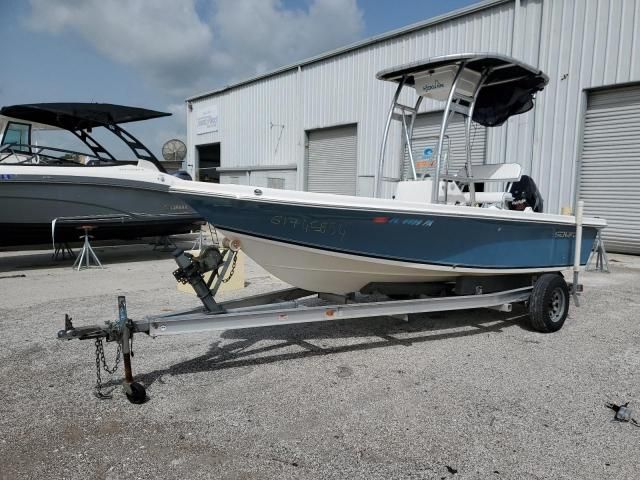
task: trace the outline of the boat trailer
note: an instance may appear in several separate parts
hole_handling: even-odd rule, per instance
[[[70,316],[66,314],[64,329],[58,332],[58,339],[94,340],[96,347],[96,397],[111,398],[102,392],[101,368],[111,374],[115,373],[121,356],[124,366],[123,388],[128,399],[133,403],[144,403],[147,397],[145,387],[134,381],[131,358],[133,338],[136,333],[144,333],[152,337],[222,330],[273,326],[387,316],[407,321],[412,314],[484,308],[510,312],[514,304],[523,304],[527,307],[532,329],[545,333],[557,331],[562,327],[567,316],[571,296],[578,307],[578,294],[583,291],[579,281],[582,201],[578,203],[575,255],[572,284],[567,284],[559,271],[530,275],[506,275],[490,277],[461,277],[453,284],[439,284],[423,283],[405,284],[381,283],[370,284],[357,294],[341,295],[317,293],[297,288],[289,288],[224,302],[216,302],[214,297],[229,271],[228,279],[232,274],[240,245],[224,240],[224,254],[215,247],[207,247],[196,256],[178,249],[173,254],[178,267],[173,273],[178,281],[192,286],[203,306],[180,312],[146,317],[138,321],[128,318],[125,296],[118,297],[118,319],[101,325],[75,327]],[[110,369],[104,358],[103,341],[118,343],[115,366]],[[308,305],[312,296],[324,301],[323,305]],[[207,282],[204,279],[207,272],[212,272]]]

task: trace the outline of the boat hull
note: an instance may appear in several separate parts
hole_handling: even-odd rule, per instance
[[[321,196],[311,196],[316,204],[287,201],[281,197],[247,198],[243,195],[230,196],[228,191],[219,195],[210,191],[172,190],[229,238],[239,240],[245,253],[270,272],[287,283],[313,291],[336,293],[347,293],[359,290],[370,282],[426,282],[450,280],[462,275],[500,275],[561,270],[572,265],[575,245],[575,225],[561,219],[556,222],[544,220],[545,215],[529,216],[522,211],[492,219],[485,209],[458,207],[446,211],[438,206],[422,205],[422,211],[402,211],[402,203],[371,199],[367,207],[349,205],[349,197],[344,197],[343,205],[327,203],[335,196],[328,196],[324,205],[320,203]],[[595,226],[584,226],[583,233],[581,263],[586,264],[597,230]]]
[[[431,265],[417,265],[404,262],[391,261],[359,255],[352,255],[305,247],[219,229],[219,233],[230,239],[240,241],[243,251],[272,275],[290,284],[310,291],[343,294],[359,291],[366,285],[373,282],[390,282],[395,283],[418,282],[440,282],[452,280],[463,273]]]
[[[14,167],[12,174],[6,174],[0,182],[0,232],[0,246],[16,246],[63,242],[77,241],[82,233],[77,227],[87,224],[97,227],[91,233],[97,239],[128,239],[190,232],[202,218],[186,204],[168,193],[168,185],[122,178],[72,175],[57,175],[30,173],[21,174],[23,170]]]

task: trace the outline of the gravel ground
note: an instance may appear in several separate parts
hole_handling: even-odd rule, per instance
[[[640,263],[637,258],[618,256],[610,274],[586,273],[581,308],[573,307],[562,331],[544,336],[529,329],[522,314],[479,311],[423,315],[408,323],[386,318],[244,330],[153,339],[138,334],[135,340],[134,372],[147,387],[150,399],[145,405],[131,405],[118,388],[111,400],[97,400],[91,393],[95,380],[94,345],[89,342],[62,342],[54,338],[68,312],[77,325],[100,323],[116,317],[116,295],[126,294],[131,318],[195,306],[196,298],[176,291],[171,272],[175,265],[169,256],[146,247],[99,248],[106,270],[71,271],[69,262],[52,263],[48,252],[0,252],[0,479],[68,479],[202,478],[469,479],[521,479],[640,478],[640,428],[611,420],[614,413],[603,404],[629,401],[640,420],[640,285]],[[248,261],[246,295],[282,286]],[[106,356],[113,359],[114,347],[109,344]]]

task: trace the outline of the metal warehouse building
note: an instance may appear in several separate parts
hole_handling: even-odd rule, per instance
[[[188,171],[202,180],[355,195],[372,195],[374,177],[386,116],[396,86],[375,79],[375,74],[382,69],[438,55],[468,52],[493,52],[511,55],[544,71],[551,78],[548,87],[538,95],[535,110],[508,120],[501,128],[477,128],[473,134],[474,163],[518,162],[536,181],[545,200],[545,210],[554,213],[573,206],[578,196],[585,201],[587,214],[605,217],[609,223],[605,236],[609,250],[640,253],[640,0],[490,0],[296,63],[257,77],[187,99]],[[407,153],[396,121],[388,149],[393,155],[386,165],[383,194],[390,198],[405,169]],[[423,101],[414,132],[416,146],[429,147],[440,123],[443,105],[431,100]],[[460,121],[449,128],[451,162],[464,162],[463,131]]]

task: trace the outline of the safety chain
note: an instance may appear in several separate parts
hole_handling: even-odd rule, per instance
[[[103,387],[101,377],[101,367],[109,374],[111,375],[116,372],[121,358],[121,344],[118,343],[115,362],[113,368],[109,368],[106,361],[104,353],[103,343],[101,338],[96,338],[95,342],[96,350],[96,382],[95,393],[98,398],[103,399],[111,398],[110,392],[106,394],[102,392]]]
[[[222,283],[226,283],[230,281],[233,276],[235,272],[238,255],[237,251],[233,253],[234,257],[231,268],[231,270],[229,274],[226,279],[221,279]]]

